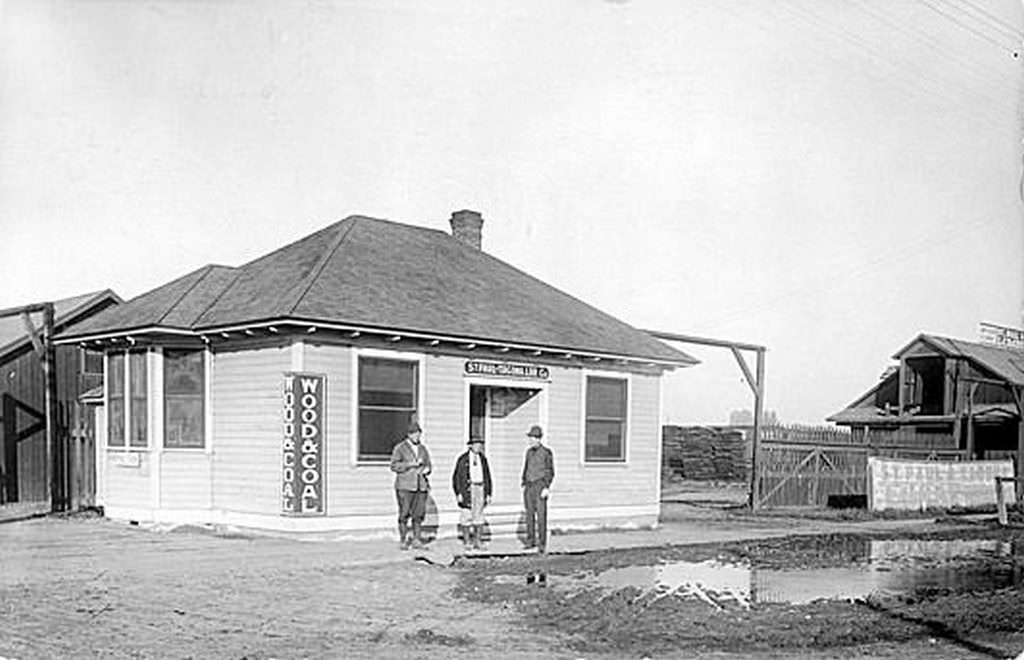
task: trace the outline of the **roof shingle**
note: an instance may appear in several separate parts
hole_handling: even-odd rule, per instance
[[[167,324],[199,331],[283,319],[325,322],[605,354],[686,364],[696,362],[693,358],[480,250],[470,247],[442,231],[353,215],[238,268],[208,267],[190,274],[122,306],[117,315],[99,319],[85,331],[125,329]]]

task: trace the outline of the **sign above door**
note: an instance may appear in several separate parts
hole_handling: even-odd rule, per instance
[[[469,360],[465,362],[464,371],[466,376],[486,376],[525,380],[548,380],[550,376],[550,370],[546,367],[538,365],[510,363],[506,362],[475,360]]]

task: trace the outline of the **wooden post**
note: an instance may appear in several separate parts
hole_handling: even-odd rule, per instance
[[[42,366],[44,377],[45,424],[47,441],[47,462],[49,473],[49,492],[51,511],[58,512],[66,510],[64,483],[66,479],[65,462],[59,435],[57,390],[56,351],[53,342],[54,328],[54,305],[46,302],[43,306],[43,336],[44,340]]]
[[[968,460],[975,460],[975,432],[973,414],[974,397],[979,383],[970,383],[968,390],[967,415],[967,431],[966,448]]]
[[[1017,450],[1015,459],[1016,495],[1016,501],[1020,502],[1024,495],[1024,392],[1021,387],[1013,387],[1011,388],[1018,411],[1018,437]]]
[[[760,480],[758,475],[761,420],[763,412],[765,361],[765,350],[761,348],[756,351],[756,379],[753,387],[755,396],[752,445],[751,472],[750,504],[751,510],[758,510],[760,503]]]
[[[1003,488],[1003,478],[999,476],[995,477],[996,497],[998,521],[1001,526],[1006,526],[1008,523],[1008,517]]]

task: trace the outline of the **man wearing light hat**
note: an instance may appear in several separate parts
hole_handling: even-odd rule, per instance
[[[522,484],[526,514],[526,548],[536,547],[542,553],[546,552],[547,528],[547,505],[550,487],[554,477],[553,454],[551,450],[542,444],[543,432],[539,425],[533,425],[527,433],[530,446],[526,452],[522,477]]]
[[[472,437],[468,442],[469,449],[458,457],[452,477],[452,484],[460,511],[460,524],[462,528],[464,545],[468,549],[481,549],[484,520],[484,508],[490,501],[492,494],[492,480],[488,462],[483,453],[484,441],[482,437]]]
[[[401,549],[405,550],[414,545],[418,547],[422,546],[421,526],[425,516],[427,495],[429,491],[428,475],[433,471],[430,456],[426,448],[421,442],[421,428],[415,420],[408,425],[407,437],[394,447],[389,467],[396,473],[395,484],[396,497],[398,505],[398,525]],[[408,524],[411,520],[412,535],[407,538]]]

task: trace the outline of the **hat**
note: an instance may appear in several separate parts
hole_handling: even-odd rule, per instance
[[[533,425],[529,430],[526,435],[531,437],[542,438],[543,434],[542,428],[538,425]]]
[[[421,428],[416,421],[411,421],[408,426],[407,431],[408,434],[418,433],[421,432]]]
[[[467,445],[471,445],[477,443],[484,444],[484,438],[480,437],[470,437],[468,441],[467,440]]]

